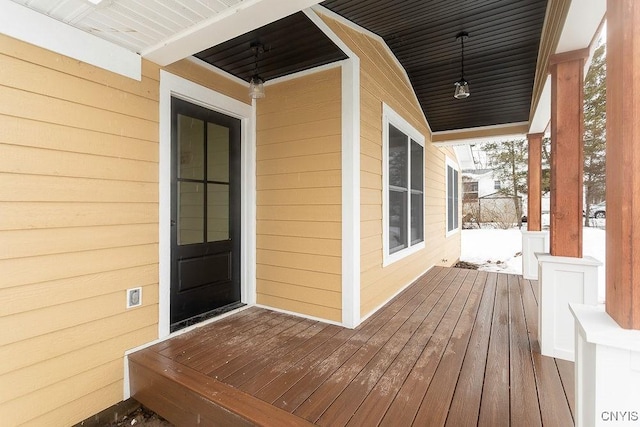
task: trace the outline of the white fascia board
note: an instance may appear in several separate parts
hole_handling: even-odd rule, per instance
[[[448,131],[433,132],[433,145],[437,147],[447,147],[466,144],[472,144],[484,142],[503,141],[514,138],[519,138],[523,137],[525,133],[524,129],[528,128],[528,122],[519,122],[515,123],[487,126]],[[479,132],[479,136],[473,135]]]
[[[136,80],[141,80],[141,57],[136,53],[83,31],[43,14],[9,0],[0,0],[0,32],[8,36],[98,67]]]
[[[203,60],[194,56],[186,57],[185,60],[214,73],[218,74],[226,79],[241,85],[246,85],[248,90],[249,83],[245,81],[240,78],[206,62]]]
[[[312,6],[320,2],[322,0],[246,0],[198,24],[186,29],[163,41],[142,51],[142,56],[160,65],[165,66],[213,46],[214,46]]]
[[[550,75],[547,75],[543,89],[530,124],[529,131],[530,134],[541,133],[546,133],[549,127],[551,115],[551,79]]]

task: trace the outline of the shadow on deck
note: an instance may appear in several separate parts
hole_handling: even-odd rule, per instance
[[[250,425],[283,426],[291,425],[352,426],[444,426],[573,425],[573,363],[541,356],[537,339],[537,284],[519,276],[449,268],[435,267],[354,330],[254,307],[129,355],[132,396],[176,425]]]

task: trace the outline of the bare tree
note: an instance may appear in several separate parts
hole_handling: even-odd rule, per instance
[[[498,142],[486,143],[483,147],[491,161],[497,176],[505,185],[500,188],[499,192],[504,195],[512,198],[518,221],[518,227],[522,226],[522,210],[519,195],[527,193],[527,144],[525,139],[515,139],[502,142]]]

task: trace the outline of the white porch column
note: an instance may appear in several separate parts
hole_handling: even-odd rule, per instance
[[[571,305],[571,310],[576,320],[575,390],[576,404],[575,424],[579,427],[640,425],[640,330],[624,330],[604,311],[604,306]]]
[[[537,254],[549,254],[549,231],[522,231],[522,251],[523,273],[523,278],[530,280],[538,280],[538,263]]]
[[[539,308],[538,325],[540,349],[542,355],[573,361],[575,333],[574,322],[569,307],[570,303],[591,305],[595,306],[598,302],[598,268],[602,263],[591,257],[580,258],[553,256],[546,254],[538,254],[539,268]]]

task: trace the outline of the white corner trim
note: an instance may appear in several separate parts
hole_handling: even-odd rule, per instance
[[[241,289],[242,301],[249,304],[255,300],[256,285],[255,280],[256,241],[255,236],[255,206],[256,202],[255,183],[255,107],[244,103],[163,70],[160,70],[159,125],[160,129],[159,160],[159,315],[158,334],[160,338],[168,336],[170,331],[170,312],[171,242],[170,238],[171,228],[170,222],[171,196],[170,182],[171,172],[171,97],[174,96],[209,109],[240,119],[242,123],[241,157],[243,181],[241,187],[242,198],[241,203],[242,216],[241,247],[242,256],[241,279]]]
[[[342,325],[353,329],[361,323],[360,306],[361,297],[360,252],[360,60],[349,48],[324,22],[313,10],[304,10],[305,15],[350,58],[341,62],[342,68],[341,82],[342,106],[342,221]]]
[[[342,68],[342,317],[343,325],[350,328],[354,328],[361,323],[360,303],[361,297],[360,252],[360,69],[358,57],[344,61]]]
[[[8,36],[98,67],[136,80],[141,80],[141,58],[138,54],[57,20],[48,16],[9,0],[0,0],[0,32]]]
[[[319,3],[322,0],[244,0],[227,9],[160,42],[144,50],[142,56],[164,66],[241,35]]]

